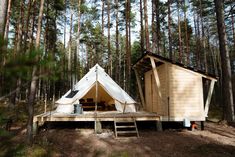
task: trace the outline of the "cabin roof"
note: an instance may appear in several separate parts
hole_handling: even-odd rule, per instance
[[[149,60],[150,57],[152,57],[156,60],[159,62],[156,62],[156,66],[160,66],[161,64],[168,63],[179,66],[180,67],[197,73],[201,75],[206,78],[216,80],[218,79],[218,76],[214,74],[208,73],[205,72],[205,71],[188,66],[181,63],[159,55],[153,53],[149,51],[145,51],[145,52],[136,62],[133,66],[133,68],[140,69],[144,72],[148,71],[152,69],[151,64]]]

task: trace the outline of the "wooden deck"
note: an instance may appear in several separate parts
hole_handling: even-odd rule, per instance
[[[114,121],[115,118],[122,119],[124,120],[130,118],[135,118],[136,121],[160,121],[160,116],[155,113],[146,112],[144,111],[140,111],[133,113],[121,113],[117,111],[97,111],[96,113],[91,111],[87,112],[85,112],[82,114],[72,114],[58,113],[54,111],[50,111],[52,112],[48,112],[35,116],[34,118],[34,122],[38,122],[41,123],[49,121],[93,121]]]

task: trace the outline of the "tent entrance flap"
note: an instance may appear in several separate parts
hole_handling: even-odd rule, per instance
[[[107,104],[114,104],[114,99],[104,90],[102,86],[98,83],[98,95],[97,102],[105,102]],[[94,100],[92,101],[95,102],[96,91],[96,87],[94,83],[93,87],[80,99],[84,99],[85,101],[89,100],[88,101]]]

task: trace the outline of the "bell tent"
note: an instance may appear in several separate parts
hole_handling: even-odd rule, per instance
[[[135,105],[136,102],[110,77],[104,70],[104,69],[97,64],[93,67],[89,71],[79,82],[75,84],[73,90],[70,90],[57,101],[56,100],[56,104],[58,104],[56,111],[58,112],[65,113],[73,113],[75,104],[82,104],[82,107],[84,104],[89,105],[86,107],[92,107],[92,103],[93,104],[93,108],[96,101],[96,105],[101,104],[107,107],[107,106],[111,106],[118,111],[123,112],[136,112]]]

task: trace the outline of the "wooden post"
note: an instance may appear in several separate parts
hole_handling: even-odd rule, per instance
[[[201,121],[201,130],[204,130],[204,121]]]
[[[97,108],[98,94],[98,68],[96,64],[96,88],[95,103],[95,114],[94,112],[95,116],[95,133],[101,133],[102,132],[101,130],[102,126],[101,128],[101,122],[97,120]]]
[[[97,134],[101,134],[102,132],[102,126],[101,121],[97,120],[95,122],[95,133]]]
[[[205,116],[208,117],[209,106],[210,104],[213,91],[215,82],[215,80],[211,80],[210,87],[209,88],[208,95],[206,100],[205,109],[204,108],[205,112]]]
[[[38,132],[38,121],[34,122],[33,123],[33,135],[36,135]]]
[[[123,112],[124,113],[125,113],[127,102],[126,104],[126,100],[125,102]]]
[[[162,131],[163,130],[162,127],[162,123],[159,119],[158,121],[157,119],[156,124],[157,131]]]
[[[97,111],[97,107],[98,95],[98,69],[96,64],[96,90],[95,103],[95,113]]]
[[[160,85],[160,81],[156,66],[156,65],[154,60],[151,56],[150,59],[153,71],[156,84],[158,90],[158,94],[160,98],[161,101],[162,99],[162,97]]]
[[[136,78],[139,91],[141,102],[143,108],[145,109],[146,108],[145,101],[142,88],[141,85],[140,79],[138,73],[136,69],[134,67],[134,70]]]
[[[47,111],[47,94],[45,94],[44,107],[44,113],[48,112]]]

